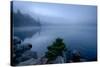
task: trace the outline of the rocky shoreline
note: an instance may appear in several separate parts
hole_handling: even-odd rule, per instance
[[[14,44],[13,42],[13,55],[12,53],[13,56],[12,57],[13,61],[12,62],[14,66],[18,66],[29,65],[34,65],[49,64],[53,64],[66,63],[79,62],[83,62],[87,60],[83,58],[81,58],[81,55],[79,51],[75,50],[71,51],[67,49],[67,50],[62,51],[62,54],[61,55],[57,55],[54,60],[49,60],[49,57],[46,57],[45,55],[42,57],[38,57],[37,52],[31,50],[32,46],[31,44],[27,43],[28,44],[24,44],[20,43],[23,41],[19,38],[17,37],[14,37],[13,40]]]

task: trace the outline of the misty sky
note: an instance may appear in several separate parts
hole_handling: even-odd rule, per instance
[[[37,18],[37,17],[41,19],[40,20],[43,22],[41,23],[56,23],[54,24],[58,23],[56,24],[61,23],[74,24],[79,23],[94,24],[96,24],[97,16],[97,7],[95,6],[79,5],[63,4],[56,4],[44,3],[28,2],[18,1],[14,1],[13,5],[13,9],[15,12],[19,9],[22,13],[26,13],[31,15],[32,17]]]

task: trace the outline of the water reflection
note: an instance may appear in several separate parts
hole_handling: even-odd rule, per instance
[[[27,42],[32,44],[33,46],[32,50],[35,51],[37,51],[39,56],[42,57],[47,50],[47,48],[45,48],[49,45],[51,45],[54,40],[58,37],[63,38],[66,45],[72,50],[72,49],[76,49],[80,51],[81,55],[89,60],[92,60],[96,58],[96,52],[97,44],[96,46],[97,42],[96,44],[97,39],[96,37],[97,35],[96,26],[75,26],[61,25],[62,26],[58,25],[53,25],[49,26],[43,26],[40,28],[36,27],[38,28],[31,27],[26,29],[27,28],[22,28],[25,30],[19,29],[15,30],[15,35],[17,35],[23,39],[25,41],[22,43],[27,43]]]

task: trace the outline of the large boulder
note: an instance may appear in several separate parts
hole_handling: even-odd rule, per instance
[[[53,63],[64,63],[64,58],[62,56],[58,56],[56,59],[56,61],[55,59]]]
[[[20,38],[16,37],[13,37],[13,45],[12,50],[13,48],[12,59],[13,65],[15,65],[19,64],[19,63],[27,60],[31,58],[37,58],[37,53],[32,51],[31,52],[32,45],[28,43],[24,44],[20,43],[22,42]]]
[[[13,38],[13,44],[14,46],[18,44],[21,44],[22,41],[19,37],[15,36]]]
[[[31,59],[37,59],[38,57],[36,52],[29,50],[25,52],[24,52],[21,57],[17,58],[16,61],[20,63],[19,64],[26,61],[26,62]],[[27,64],[28,64],[28,63],[27,62]],[[29,62],[29,64],[30,64],[30,63]]]

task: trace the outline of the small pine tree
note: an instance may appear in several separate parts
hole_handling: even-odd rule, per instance
[[[55,42],[50,46],[48,46],[48,52],[46,52],[46,55],[45,55],[47,59],[48,57],[48,61],[55,60],[57,56],[62,56],[62,52],[66,49],[64,42],[63,44],[63,39],[59,38],[57,38]]]

